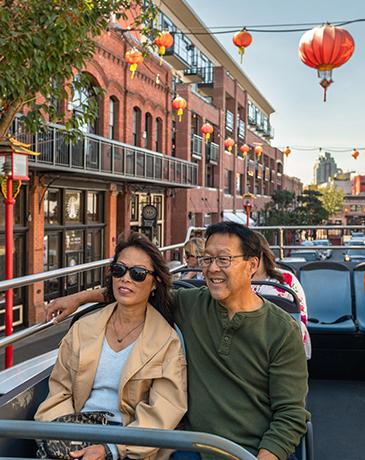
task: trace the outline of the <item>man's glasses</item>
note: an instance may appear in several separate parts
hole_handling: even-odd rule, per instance
[[[135,266],[130,267],[120,262],[115,263],[111,264],[110,268],[112,277],[117,278],[121,278],[129,271],[131,279],[137,282],[143,282],[146,278],[148,274],[154,275],[156,273],[143,267]]]
[[[242,257],[247,261],[248,257],[244,255],[235,255],[233,256],[207,256],[199,257],[198,260],[199,265],[204,268],[208,267],[215,261],[218,267],[222,268],[226,268],[230,266],[233,259],[237,258]]]

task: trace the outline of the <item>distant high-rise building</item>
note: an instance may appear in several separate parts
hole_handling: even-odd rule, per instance
[[[318,185],[327,182],[329,178],[334,176],[338,170],[337,165],[334,159],[329,152],[325,152],[325,156],[321,155],[316,162],[314,166],[314,184]]]

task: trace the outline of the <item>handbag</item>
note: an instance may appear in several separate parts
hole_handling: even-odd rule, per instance
[[[44,459],[49,459],[70,460],[70,452],[83,449],[84,448],[98,443],[87,441],[53,440],[36,440],[38,448],[37,453],[37,458]],[[104,425],[108,423],[108,416],[113,416],[112,413],[105,411],[92,411],[88,412],[82,412],[64,415],[51,421],[54,422],[71,423],[90,424],[100,424]]]

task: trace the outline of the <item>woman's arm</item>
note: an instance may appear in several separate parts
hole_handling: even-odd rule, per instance
[[[49,393],[46,400],[40,405],[35,415],[35,419],[39,421],[51,421],[60,416],[69,414],[75,412],[74,408],[72,392],[72,373],[77,371],[73,370],[75,367],[75,350],[73,350],[72,329],[61,342],[56,363],[49,379]]]
[[[106,301],[105,296],[106,288],[100,288],[92,290],[80,292],[53,300],[51,303],[45,306],[46,316],[46,321],[49,321],[53,319],[55,323],[61,322],[63,320],[68,316],[76,311],[78,307],[84,304],[89,302],[93,302],[97,303]]]
[[[154,380],[150,389],[148,401],[142,401],[136,406],[135,415],[135,420],[127,426],[129,427],[138,427],[162,429],[174,429],[177,425],[187,410],[186,360],[180,344],[180,340],[177,337],[169,343],[162,365],[162,376]],[[139,458],[150,455],[157,449],[146,447],[130,446],[118,445],[120,457]]]

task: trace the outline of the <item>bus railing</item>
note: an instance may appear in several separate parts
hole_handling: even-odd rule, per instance
[[[15,278],[10,280],[0,281],[0,292],[15,288],[27,286],[37,282],[46,281],[53,278],[62,277],[94,269],[106,267],[110,264],[111,259],[104,259],[102,260],[58,269]],[[267,226],[253,227],[255,231],[271,230],[279,232],[279,244],[269,246],[279,251],[279,259],[284,258],[285,250],[297,250],[356,249],[362,248],[362,246],[354,245],[310,246],[294,245],[284,245],[284,232],[287,230],[317,230],[321,229],[328,230],[334,229],[343,230],[353,230],[360,229],[364,230],[364,226],[357,225],[349,226],[328,225],[312,226]],[[39,323],[28,328],[17,332],[7,337],[0,339],[0,349],[51,327],[55,324],[52,320],[46,323]],[[189,227],[184,242],[159,248],[162,253],[182,249],[184,245],[195,232],[201,233],[205,231],[205,227]],[[184,263],[170,270],[172,274],[184,267]],[[365,252],[365,244],[363,247]]]
[[[185,450],[217,455],[234,460],[256,460],[254,456],[245,449],[233,442],[218,436],[206,433],[174,430],[166,430],[135,428],[129,428],[107,425],[103,426],[67,423],[56,423],[14,420],[0,420],[0,437],[16,439],[50,439],[69,440],[76,439],[80,441],[89,441],[97,443],[107,443]],[[0,457],[2,460],[6,457]]]

